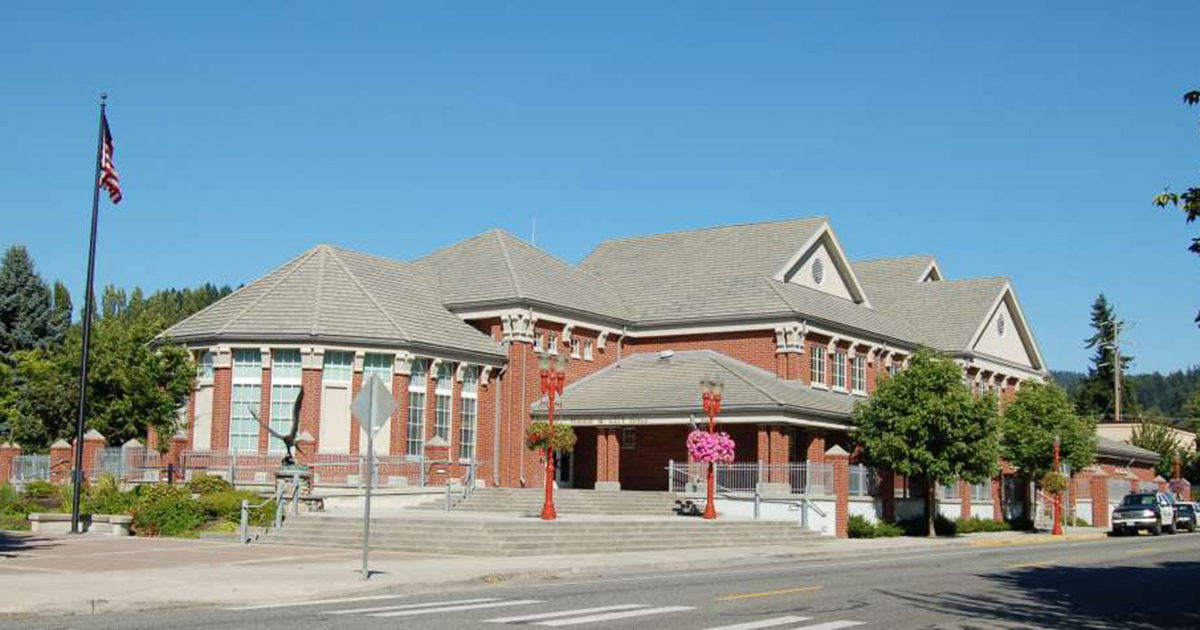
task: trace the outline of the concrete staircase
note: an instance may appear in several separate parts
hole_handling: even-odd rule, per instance
[[[412,516],[391,516],[371,519],[371,549],[441,555],[472,556],[527,556],[569,554],[590,554],[681,549],[775,545],[808,545],[820,540],[819,535],[787,522],[721,520],[713,521],[687,517],[632,520],[610,519],[598,520],[562,520],[546,522],[531,518],[473,518],[466,514],[444,517],[422,516],[415,509]],[[283,528],[259,539],[257,543],[357,548],[361,545],[362,518],[310,514],[292,518]]]
[[[559,514],[643,516],[667,516],[692,513],[692,504],[674,494],[663,492],[618,491],[612,492],[572,489],[556,489],[554,495],[555,506]],[[532,488],[478,488],[468,498],[458,501],[452,509],[458,511],[509,513],[531,516],[540,514],[544,498],[544,490]],[[418,507],[427,510],[444,510],[444,502],[438,501]]]

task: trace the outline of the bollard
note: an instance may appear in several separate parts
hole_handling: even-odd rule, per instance
[[[808,499],[801,499],[801,527],[807,529],[809,528]]]
[[[248,500],[242,500],[241,503],[240,526],[240,533],[243,544],[249,544],[248,527]]]
[[[759,521],[760,517],[761,496],[759,488],[756,485],[754,496],[754,519]]]
[[[445,487],[445,500],[444,511],[448,513],[451,509],[452,500],[451,495],[451,486],[448,480]]]

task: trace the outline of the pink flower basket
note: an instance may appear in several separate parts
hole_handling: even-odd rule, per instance
[[[735,456],[735,444],[728,434],[723,432],[713,433],[696,429],[690,433],[687,439],[687,445],[688,451],[694,461],[705,463],[733,463]]]

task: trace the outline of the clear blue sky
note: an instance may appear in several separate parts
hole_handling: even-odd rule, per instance
[[[1200,85],[1193,29],[1200,15],[1197,2],[1004,2],[998,3],[605,2],[352,3],[353,9],[326,2],[252,3],[79,3],[73,8],[16,2],[0,22],[0,246],[27,244],[45,277],[65,279],[78,301],[82,297],[98,93],[107,89],[125,203],[103,209],[97,285],[162,287],[248,282],[316,243],[325,242],[407,259],[498,225],[526,238],[536,217],[538,245],[575,262],[604,238],[738,222],[827,214],[853,259],[933,252],[949,277],[1010,274],[1052,368],[1083,369],[1089,304],[1103,290],[1127,320],[1137,371],[1174,369],[1197,362],[1200,332],[1191,321],[1200,305],[1200,261],[1184,249],[1191,234],[1179,214],[1151,208],[1150,197],[1169,182],[1177,188],[1200,181],[1200,109],[1181,105],[1182,92]]]

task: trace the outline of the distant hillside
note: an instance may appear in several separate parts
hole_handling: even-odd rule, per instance
[[[1200,365],[1183,370],[1179,370],[1164,374],[1157,372],[1146,374],[1129,375],[1126,379],[1135,385],[1137,400],[1145,410],[1157,410],[1171,418],[1182,418],[1184,414],[1184,406],[1200,388]],[[1073,398],[1087,374],[1080,372],[1051,370],[1052,379],[1066,390]]]

